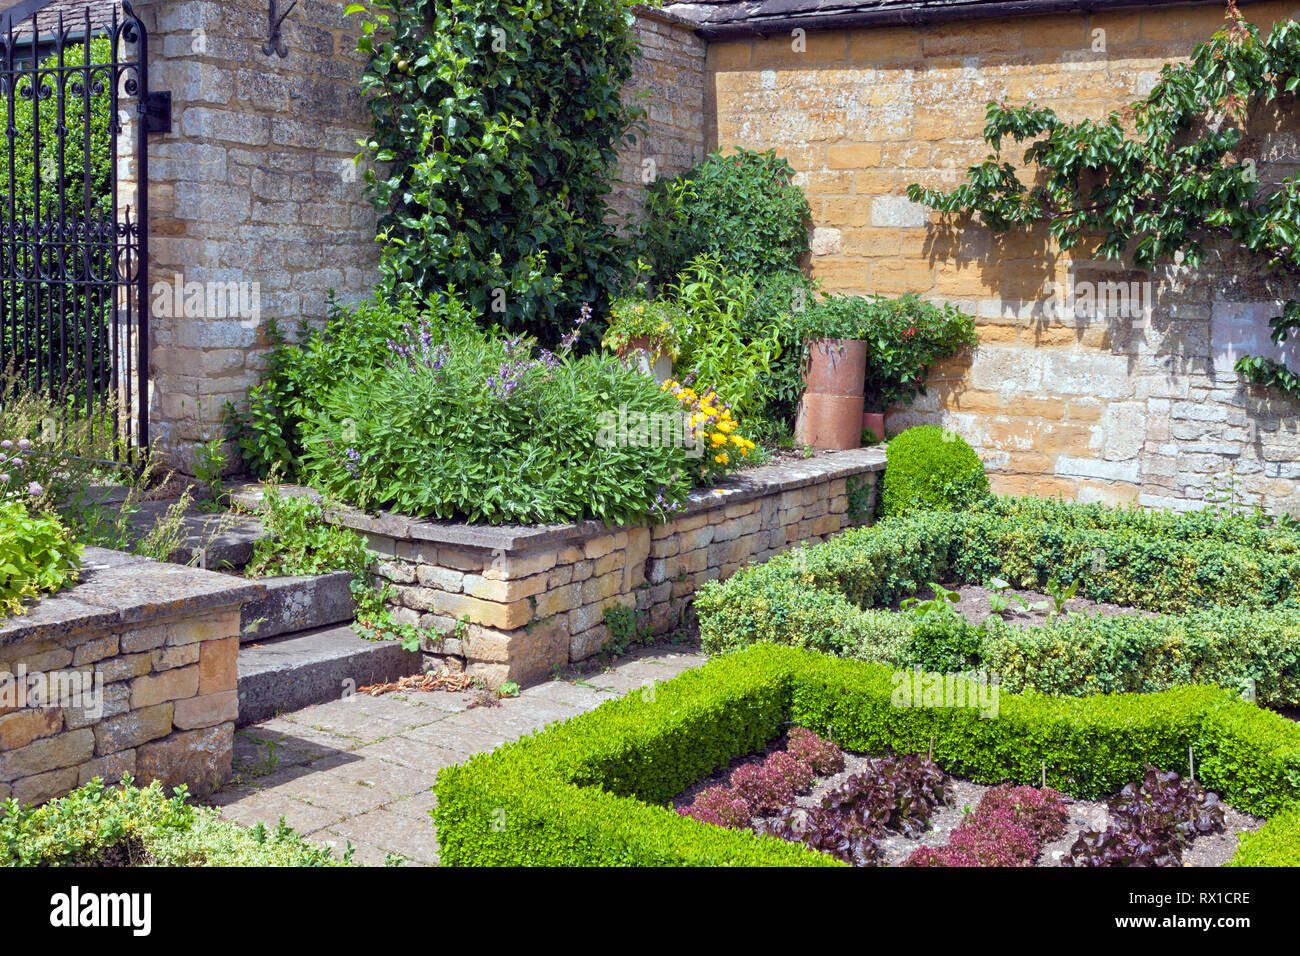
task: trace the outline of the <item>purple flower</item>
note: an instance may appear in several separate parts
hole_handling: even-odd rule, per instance
[[[361,455],[353,448],[348,448],[345,453],[346,459],[344,465],[351,476],[356,477],[358,473],[358,467],[361,461]]]
[[[43,492],[42,486],[36,482],[31,482],[28,486],[28,492],[33,497],[39,497]]]

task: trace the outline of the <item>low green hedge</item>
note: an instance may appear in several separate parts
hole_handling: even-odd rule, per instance
[[[1289,809],[1300,796],[1300,727],[1212,687],[1185,687],[1158,694],[1060,698],[1002,693],[997,719],[984,719],[971,709],[894,707],[894,669],[792,648],[763,645],[730,654],[646,691],[640,691],[439,773],[433,817],[438,828],[443,863],[462,865],[834,865],[830,858],[778,840],[698,823],[658,805],[739,756],[756,751],[790,725],[806,726],[854,751],[932,752],[946,770],[979,782],[1039,783],[1045,766],[1048,785],[1080,797],[1098,798],[1141,776],[1146,764],[1182,770],[1192,747],[1200,780],[1238,809],[1266,815]],[[1266,858],[1295,852],[1292,841],[1282,838],[1267,847]]]
[[[1241,835],[1237,852],[1227,865],[1237,867],[1300,867],[1300,805],[1273,817],[1258,830]]]
[[[1078,582],[1080,596],[1173,615],[1092,619],[1069,615],[1040,628],[1023,628],[992,618],[982,642],[981,665],[1000,674],[1007,688],[1067,694],[1158,690],[1188,682],[1211,682],[1239,691],[1252,678],[1261,703],[1300,705],[1300,553],[1289,550],[1296,534],[1251,526],[1243,518],[1214,522],[1194,516],[1163,516],[1150,521],[1131,511],[1002,499],[984,513],[919,513],[848,531],[823,544],[794,550],[702,588],[695,597],[704,649],[711,655],[758,642],[791,644],[870,661],[906,665],[918,660],[913,618],[881,610],[931,582],[986,582],[997,576],[1024,588],[1043,589],[1052,578]]]
[[[1015,518],[1022,521],[1046,522],[1062,527],[1132,532],[1143,535],[1222,541],[1274,553],[1293,554],[1300,552],[1300,536],[1292,526],[1253,514],[1231,513],[1215,508],[1184,512],[1140,508],[1136,506],[1116,507],[1097,502],[1080,503],[1035,496],[1004,496],[990,499],[981,505],[982,510],[1003,517]]]

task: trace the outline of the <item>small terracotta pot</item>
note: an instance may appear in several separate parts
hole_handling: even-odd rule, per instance
[[[625,345],[619,351],[620,357],[634,351],[642,351],[651,353],[657,355],[658,351],[654,346],[654,340],[649,336],[642,335],[630,337]]]
[[[866,343],[858,340],[813,339],[809,341],[809,358],[803,374],[805,390],[800,402],[795,423],[796,438],[802,444],[817,448],[843,450],[860,447],[864,397]]]
[[[863,429],[869,429],[882,441],[885,437],[885,416],[884,412],[864,412],[862,422]]]

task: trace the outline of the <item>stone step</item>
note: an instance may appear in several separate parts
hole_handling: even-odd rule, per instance
[[[246,603],[241,611],[241,643],[260,642],[278,636],[341,623],[351,623],[354,615],[354,603],[351,591],[352,572],[342,571],[316,575],[273,577],[256,579],[265,589],[265,597]]]
[[[421,672],[420,653],[404,651],[397,641],[368,641],[359,637],[349,626],[334,626],[285,635],[260,643],[241,645],[238,662],[239,727],[271,718],[278,714],[337,699],[366,685],[390,681]]]
[[[224,513],[210,514],[191,507],[182,516],[178,529],[179,547],[171,552],[168,559],[174,563],[189,564],[213,571],[239,570],[250,562],[255,542],[266,535],[259,520],[253,515]],[[164,500],[142,503],[130,519],[133,540],[140,540],[158,523],[163,521],[176,502]]]

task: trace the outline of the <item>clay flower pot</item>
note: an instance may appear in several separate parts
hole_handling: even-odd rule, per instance
[[[803,375],[805,390],[800,401],[795,425],[796,439],[802,444],[816,448],[843,450],[860,447],[864,407],[864,389],[866,358],[866,343],[859,340],[813,339],[808,342],[809,355]]]
[[[885,416],[884,412],[864,412],[863,415],[862,425],[863,429],[869,429],[878,438],[882,440],[885,438]]]
[[[651,336],[632,336],[618,351],[618,357],[624,358],[630,355],[635,355],[640,369],[644,374],[653,375],[658,383],[662,384],[673,376],[673,360],[671,356],[660,351],[660,347]]]

